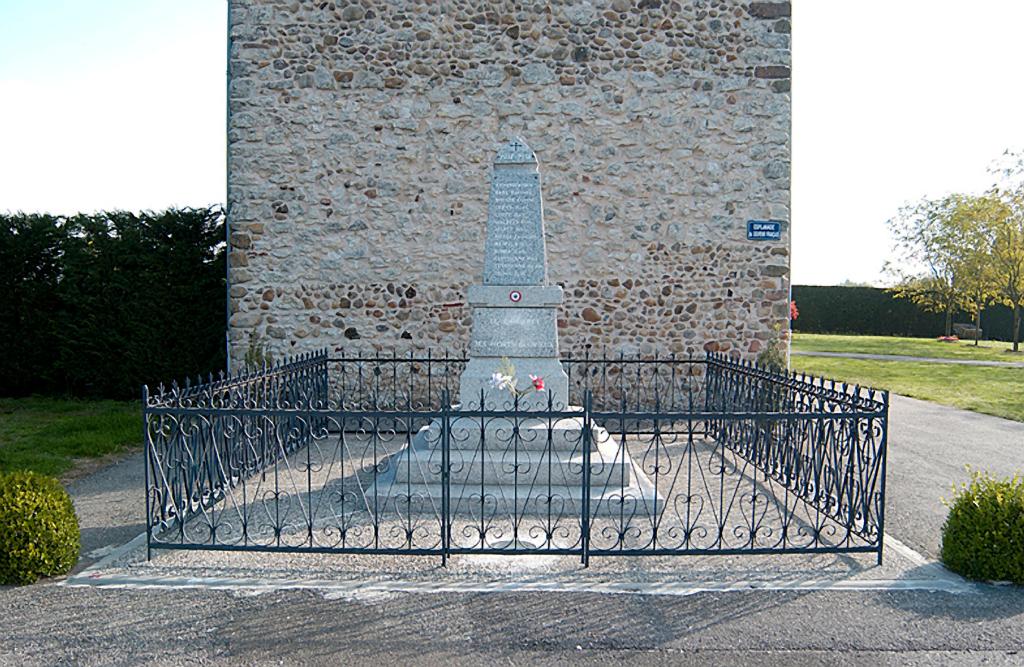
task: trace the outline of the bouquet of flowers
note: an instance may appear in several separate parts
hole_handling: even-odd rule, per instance
[[[491,387],[501,390],[507,390],[515,398],[519,398],[533,392],[539,392],[544,391],[544,380],[542,376],[529,375],[531,383],[528,387],[520,390],[517,386],[516,370],[514,366],[507,357],[503,357],[497,370],[492,374],[490,382]]]

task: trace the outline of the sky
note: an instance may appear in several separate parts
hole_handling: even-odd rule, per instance
[[[1024,22],[1024,0],[859,0],[854,4],[829,0],[793,0],[792,276],[794,284],[887,283],[882,270],[891,246],[886,223],[904,203],[954,192],[981,192],[993,181],[986,168],[1006,149],[1024,149],[1024,86],[1020,86],[1020,29]],[[138,210],[223,203],[225,190],[225,104],[226,0],[0,0],[0,211],[66,213],[115,209]]]
[[[0,211],[68,213],[115,209],[138,210],[223,203],[225,196],[226,1],[222,0],[0,0]]]

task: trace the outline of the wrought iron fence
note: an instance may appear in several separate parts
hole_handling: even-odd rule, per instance
[[[151,524],[183,523],[198,513],[208,511],[247,478],[262,472],[310,443],[314,425],[322,425],[323,421],[300,418],[294,411],[299,406],[326,405],[328,384],[326,351],[296,356],[281,363],[248,370],[236,376],[191,380],[160,387],[153,393],[143,386],[143,403],[146,461],[147,506]],[[282,411],[291,408],[291,414],[278,413],[272,424],[268,424],[261,412],[272,407]]]
[[[143,393],[146,434],[147,537],[150,548],[433,554],[443,558],[460,553],[551,553],[579,555],[585,563],[593,555],[862,552],[882,553],[888,394],[796,375],[779,375],[714,353],[702,358],[636,358],[581,355],[562,361],[570,378],[569,408],[525,411],[514,401],[500,409],[462,410],[450,403],[466,360],[448,355],[332,357],[321,351],[235,378]]]

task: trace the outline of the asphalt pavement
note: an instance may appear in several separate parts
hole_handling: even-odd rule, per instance
[[[944,406],[901,396],[893,396],[890,403],[887,491],[886,531],[930,558],[938,559],[941,531],[948,510],[942,500],[952,498],[953,487],[971,478],[966,466],[1004,476],[1010,476],[1017,472],[1024,472],[1024,423]]]

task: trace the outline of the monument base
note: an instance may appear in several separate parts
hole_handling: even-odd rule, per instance
[[[483,426],[477,418],[457,417],[452,420],[449,438],[449,500],[451,515],[542,516],[554,510],[562,517],[580,512],[584,489],[583,420],[582,416],[551,421],[544,417],[490,418]],[[592,515],[645,512],[656,502],[662,502],[649,478],[632,459],[624,446],[600,426],[591,426],[589,497]],[[440,503],[443,493],[442,479],[441,423],[436,421],[418,431],[409,445],[392,456],[385,475],[367,493],[368,501],[400,505],[414,500],[418,505]],[[583,412],[580,407],[570,407],[568,411]]]
[[[551,409],[559,412],[568,408],[568,377],[558,358],[536,358],[516,357],[508,359],[516,369],[517,390],[524,391],[531,389],[530,374],[544,379],[544,391],[529,391],[520,397],[517,406],[520,411],[547,410],[551,400]],[[502,364],[502,357],[472,357],[467,363],[460,380],[460,390],[459,397],[461,410],[481,410],[481,392],[483,392],[484,403],[482,409],[489,410],[512,410],[515,403],[511,393],[506,389],[497,389],[492,386],[492,375],[498,371]]]

